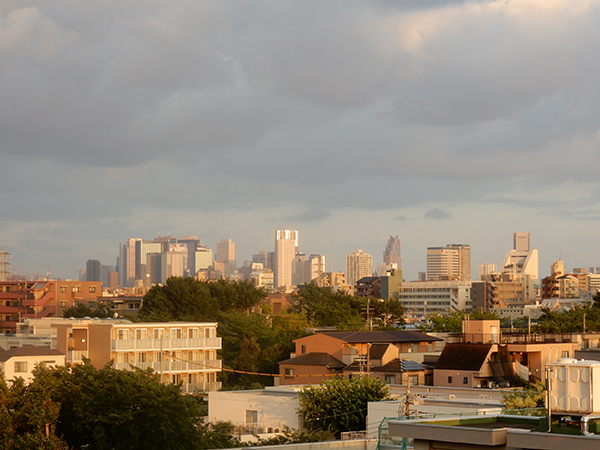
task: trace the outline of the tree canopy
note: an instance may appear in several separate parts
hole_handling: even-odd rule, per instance
[[[500,316],[493,312],[482,311],[476,310],[467,312],[462,310],[458,311],[451,311],[440,313],[436,312],[428,315],[426,324],[420,326],[419,329],[424,332],[445,332],[460,333],[462,330],[462,322],[467,315],[468,315],[470,319],[477,320],[492,319],[499,320]]]
[[[320,385],[308,386],[298,392],[299,404],[299,409],[308,430],[328,430],[338,436],[341,432],[365,430],[368,402],[391,400],[389,388],[383,380],[374,378],[362,377],[347,380],[339,378],[323,381]]]
[[[47,367],[43,365],[36,367],[33,380],[26,385],[20,377],[10,384],[0,378],[0,447],[8,449],[29,448],[52,449],[80,448],[97,449],[193,449],[214,448],[211,443],[212,436],[207,427],[202,421],[200,404],[197,398],[182,395],[178,385],[160,383],[156,374],[150,371],[114,369],[110,364],[99,370],[87,363],[82,365]]]

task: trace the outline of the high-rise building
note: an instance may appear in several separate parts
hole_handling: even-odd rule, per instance
[[[234,242],[230,239],[222,239],[217,245],[216,261],[224,264],[224,276],[227,277],[231,275],[235,272],[236,266],[236,247]]]
[[[383,253],[383,261],[386,265],[388,269],[391,268],[395,268],[401,270],[402,266],[401,250],[400,241],[397,234],[395,237],[390,235]],[[395,264],[395,267],[392,265]]]
[[[371,255],[359,249],[358,249],[346,256],[346,283],[351,286],[355,285],[356,281],[364,277],[368,277],[372,276],[373,263],[373,259]]]
[[[275,244],[275,262],[274,279],[275,287],[279,287],[292,286],[292,262],[298,249],[298,231],[294,230],[277,229],[276,231]]]
[[[444,280],[454,280],[471,281],[471,250],[469,245],[461,244],[450,244],[445,247],[427,247],[427,281]]]
[[[101,264],[99,260],[88,260],[86,264],[86,281],[101,281]]]
[[[502,273],[510,273],[530,275],[534,280],[538,280],[538,250],[530,248],[530,232],[525,233],[514,233],[513,238],[513,249],[508,251],[505,257],[501,270]]]
[[[213,263],[213,256],[212,249],[208,248],[204,246],[199,246],[196,250],[194,254],[195,262],[195,273],[200,270],[207,270]]]
[[[187,264],[188,262],[188,268],[187,266],[189,276],[195,276],[197,270],[196,267],[196,257],[195,253],[199,246],[200,242],[199,238],[195,236],[182,236],[176,242],[181,243],[186,245],[188,253]]]
[[[161,282],[165,282],[169,277],[183,277],[187,264],[187,247],[183,244],[177,243],[175,244],[170,244],[169,251],[161,253]]]

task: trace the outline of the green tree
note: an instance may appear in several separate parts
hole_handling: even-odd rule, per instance
[[[367,407],[369,402],[390,400],[391,398],[388,387],[385,382],[379,379],[362,377],[349,380],[338,378],[321,382],[320,385],[306,387],[298,392],[299,404],[299,410],[303,417],[307,430],[327,430],[338,436],[341,432],[365,430],[366,426]]]
[[[498,315],[492,312],[480,311],[476,310],[467,312],[463,311],[449,311],[441,313],[432,313],[427,316],[427,323],[419,327],[420,330],[424,332],[451,332],[458,333],[462,331],[462,322],[468,315],[470,319],[477,320],[497,320],[501,319]]]
[[[510,413],[514,414],[521,410],[535,408],[543,408],[545,405],[545,386],[542,381],[538,381],[535,385],[526,384],[524,389],[521,391],[514,391],[508,394],[505,394],[502,401],[504,404],[506,410],[517,410]]]
[[[92,317],[105,318],[109,317],[113,317],[115,311],[112,308],[112,302],[99,302],[96,308],[93,309],[90,307],[81,303],[69,308],[63,309],[63,317],[66,318],[74,317],[75,318]]]
[[[309,283],[298,294],[294,296],[294,308],[297,313],[304,313],[309,322],[312,326],[335,326],[339,329],[355,329],[357,324],[364,327],[365,323],[360,321],[362,318],[362,312],[366,305],[366,299],[351,296],[344,292],[339,291],[335,291],[325,287],[319,287],[313,283]]]
[[[222,312],[237,311],[246,311],[260,302],[266,295],[264,290],[256,287],[248,281],[236,281],[220,280],[213,282],[199,281],[193,278],[170,277],[163,285],[154,285],[144,297],[142,307],[139,313],[140,320],[149,321],[206,321],[211,322],[218,321]]]

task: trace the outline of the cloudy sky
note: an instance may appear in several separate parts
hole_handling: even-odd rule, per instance
[[[600,265],[600,2],[591,0],[417,1],[330,1],[62,0],[0,1],[0,245],[12,254],[13,269],[20,274],[44,273],[51,266],[52,276],[74,278],[89,258],[114,265],[119,243],[130,237],[151,239],[159,234],[196,235],[213,250],[220,239],[231,238],[238,244],[238,264],[260,250],[272,251],[276,227],[299,229],[301,252],[327,254],[329,270],[343,270],[345,255],[359,248],[371,253],[379,264],[388,234],[400,235],[406,280],[425,270],[426,247],[458,243],[471,244],[474,272],[479,261],[501,263],[516,231],[529,231],[540,256],[540,276],[548,275],[550,262],[560,256],[568,268]]]

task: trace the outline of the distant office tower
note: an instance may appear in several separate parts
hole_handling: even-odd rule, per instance
[[[356,281],[364,277],[368,277],[372,276],[373,260],[371,255],[359,249],[358,249],[346,256],[346,283],[351,286],[355,285]]]
[[[194,254],[195,262],[195,273],[200,270],[207,270],[213,263],[213,254],[212,249],[208,248],[204,246],[199,246]]]
[[[217,245],[216,261],[224,264],[224,276],[227,277],[231,275],[235,272],[236,266],[236,247],[234,242],[230,239],[222,239]]]
[[[486,264],[480,263],[478,266],[478,280],[480,281],[484,280],[487,276],[492,274],[497,273],[497,268],[495,264],[493,263]]]
[[[130,238],[124,244],[120,244],[119,253],[118,269],[119,275],[119,285],[122,287],[133,287],[136,279],[136,243],[143,240],[135,238]]]
[[[308,283],[318,278],[321,274],[325,273],[325,255],[317,254],[312,254],[308,256],[302,253],[297,253],[292,262],[292,284],[296,286]]]
[[[530,250],[530,232],[515,232],[513,236],[513,249],[520,252],[526,252]]]
[[[276,231],[275,244],[275,262],[274,279],[275,287],[292,286],[292,262],[298,249],[298,231],[294,230],[277,229]]]
[[[142,240],[138,240],[136,243],[136,262],[135,279],[144,281],[148,285],[149,279],[148,255],[152,253],[162,253],[164,246],[161,242]]]
[[[110,289],[117,289],[119,288],[118,279],[118,273],[114,270],[109,270],[107,274],[107,282],[106,286]]]
[[[263,265],[263,268],[268,268],[268,254],[265,250],[261,251],[257,254],[253,254],[252,257],[252,262],[255,263],[259,263]]]
[[[114,271],[114,266],[112,265],[101,265],[101,281],[103,285],[109,287],[110,285],[108,275],[110,271]],[[117,278],[117,282],[118,284],[118,280]]]
[[[390,235],[383,253],[383,261],[387,266],[387,268],[395,268],[401,270],[402,268],[401,250],[399,237],[397,236],[394,237]],[[397,265],[395,267],[391,265],[393,264]]]
[[[86,281],[101,281],[101,264],[99,260],[88,260],[86,264]]]
[[[532,279],[537,280],[538,278],[538,250],[530,248],[530,232],[525,233],[514,233],[513,238],[513,249],[508,251],[504,260],[501,271],[503,273],[508,273],[523,274],[531,276]]]
[[[183,244],[176,243],[169,245],[169,251],[161,253],[161,282],[165,282],[169,277],[183,277],[187,264],[187,247]]]
[[[188,262],[188,276],[195,276],[197,270],[196,267],[196,256],[195,254],[200,242],[199,238],[195,236],[182,236],[176,242],[181,243],[186,245],[188,253],[187,264]]]
[[[431,247],[427,248],[427,281],[444,280],[454,280],[471,281],[471,250],[469,245],[459,244],[450,244],[445,247]]]
[[[176,238],[174,237],[169,233],[169,235],[167,236],[161,236],[159,232],[158,237],[154,238],[153,242],[159,243],[162,244],[162,248],[161,252],[165,252],[169,251],[169,247],[171,243],[172,244],[176,243]]]

